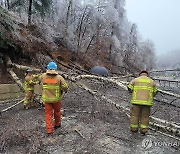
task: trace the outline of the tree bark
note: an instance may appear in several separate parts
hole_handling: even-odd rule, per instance
[[[65,40],[67,36],[67,32],[69,20],[70,9],[72,8],[72,0],[69,0],[69,2],[66,16],[66,20],[64,34],[64,35]]]
[[[28,24],[30,25],[31,24],[32,12],[32,4],[33,0],[29,0],[29,4],[28,13]]]
[[[77,39],[77,53],[79,56],[79,51],[81,44],[81,39],[82,35],[81,37],[82,28],[84,21],[86,17],[86,15],[87,5],[84,10],[83,14],[79,22],[79,24],[76,31],[77,31],[78,38]]]
[[[110,44],[109,51],[109,61],[111,61],[112,55],[112,39]],[[113,37],[114,33],[114,25],[112,25],[111,38]]]
[[[10,4],[9,0],[7,0],[7,5],[8,11],[10,8]]]
[[[9,69],[8,71],[11,76],[13,79],[15,81],[22,91],[24,91],[24,87],[22,82],[21,81],[17,76],[12,69]]]

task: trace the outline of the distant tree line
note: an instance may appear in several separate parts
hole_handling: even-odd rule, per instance
[[[165,69],[163,70],[170,69],[180,69],[180,50],[174,50],[172,51],[167,53],[163,55],[160,55],[158,58],[157,64],[159,67],[159,69]]]
[[[131,69],[133,68],[137,70],[144,69],[152,69],[155,63],[154,44],[149,40],[143,40],[139,34],[137,29],[137,25],[128,21],[126,14],[125,5],[125,0],[1,0],[0,4],[12,11],[17,12],[23,19],[26,13],[28,24],[32,24],[35,22],[48,24],[57,34],[56,38],[63,40],[68,47],[78,55],[77,57],[83,58],[87,58],[93,56],[97,59],[103,56],[109,62],[116,66],[125,67]]]

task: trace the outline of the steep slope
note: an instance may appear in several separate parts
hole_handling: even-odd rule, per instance
[[[66,44],[51,27],[44,23],[40,23],[37,25],[27,25],[14,13],[10,12],[10,13],[1,7],[0,6],[0,11],[1,15],[0,20],[0,26],[1,30],[0,35],[0,41],[1,39],[0,47],[1,59],[4,59],[5,62],[6,60],[2,57],[7,56],[9,56],[13,62],[21,64],[32,65],[33,65],[37,66],[45,68],[48,62],[49,61],[55,58],[57,60],[61,60],[59,61],[67,63],[70,61],[75,61],[80,64],[85,65],[85,67],[89,69],[93,63],[92,61],[88,62],[87,63],[86,58],[82,59],[78,58],[76,54],[73,52],[69,50],[67,45]]]

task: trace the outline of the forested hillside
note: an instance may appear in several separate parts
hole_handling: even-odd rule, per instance
[[[0,52],[7,54],[11,57],[12,60],[35,62],[44,67],[49,59],[48,55],[51,59],[53,54],[62,61],[66,61],[70,60],[80,64],[85,68],[88,69],[95,65],[103,65],[111,70],[115,68],[116,72],[121,72],[121,67],[125,68],[130,72],[134,72],[143,69],[152,69],[155,63],[154,50],[154,46],[152,42],[148,40],[143,40],[138,32],[137,25],[128,21],[125,8],[125,0],[48,0],[2,0],[0,10],[1,14],[0,18],[1,34]],[[42,59],[48,59],[45,61]]]
[[[134,153],[141,154],[147,153],[152,154],[159,154],[180,153],[179,142],[180,144],[180,121],[179,117],[180,109],[180,98],[179,91],[180,85],[179,76],[179,70],[160,70],[152,69],[155,65],[155,48],[153,44],[150,40],[144,40],[139,33],[137,25],[128,20],[126,12],[126,0],[0,0],[0,137],[0,153],[9,154],[24,153],[57,154],[69,153],[72,154],[102,154],[106,153],[115,154],[125,153],[130,154]],[[179,68],[179,65],[175,66],[174,64],[179,64],[179,58],[176,59],[172,53],[172,60],[170,56],[166,59],[168,64],[172,63],[172,68]],[[140,73],[140,78],[132,80]],[[144,72],[139,72],[145,69],[150,73]],[[150,78],[146,77],[149,74]]]

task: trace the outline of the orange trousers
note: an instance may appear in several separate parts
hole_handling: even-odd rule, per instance
[[[49,133],[53,133],[54,131],[54,126],[59,126],[61,123],[61,115],[60,110],[61,106],[61,102],[59,101],[60,102],[52,103],[45,102],[45,116],[46,128],[46,132]],[[54,125],[53,126],[53,121],[54,121]],[[54,117],[54,120],[53,119]]]

